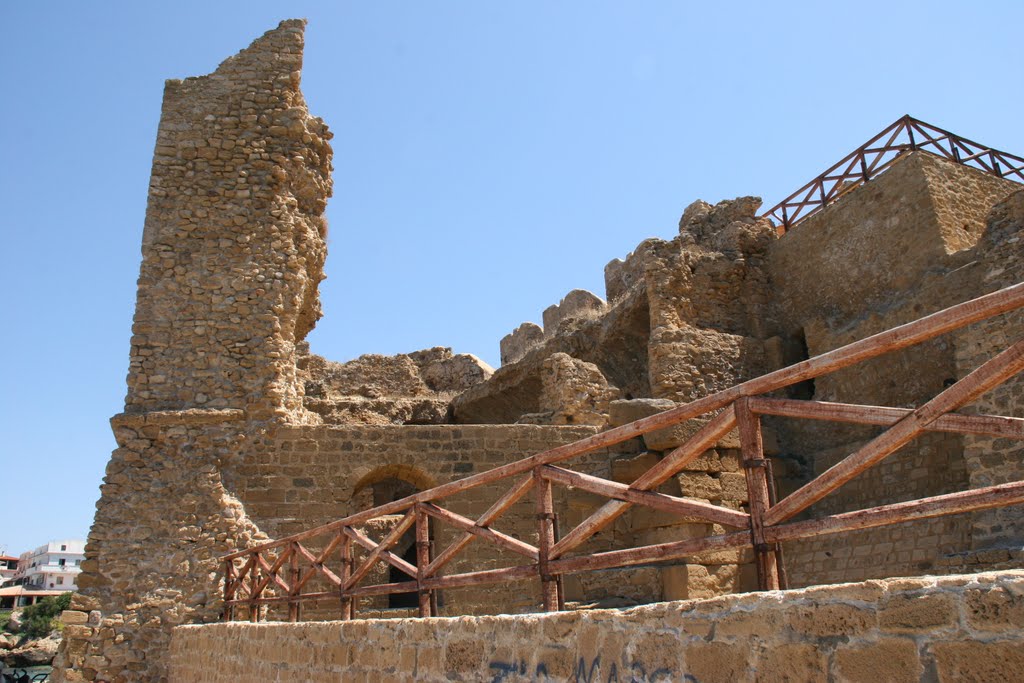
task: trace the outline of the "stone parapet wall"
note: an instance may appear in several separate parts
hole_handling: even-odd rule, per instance
[[[239,623],[179,627],[173,631],[170,659],[170,682],[224,683],[247,680],[418,681],[689,681],[693,683],[828,680],[873,683],[880,681],[1017,681],[1024,670],[1024,571],[935,578],[896,579],[653,605],[624,610],[603,610],[512,616],[258,625]]]

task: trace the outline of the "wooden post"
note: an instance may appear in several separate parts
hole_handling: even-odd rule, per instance
[[[290,593],[289,598],[289,622],[294,623],[300,620],[301,607],[299,601],[299,583],[301,579],[301,571],[299,567],[299,563],[298,542],[293,542],[290,547],[290,553],[289,562],[290,566],[289,581]]]
[[[416,559],[416,577],[418,585],[419,617],[432,617],[432,591],[424,589],[422,583],[426,576],[426,571],[430,563],[430,518],[423,509],[421,505],[417,504],[415,513]]]
[[[555,580],[557,591],[557,608],[560,612],[565,610],[565,604],[564,583],[562,574],[557,574]],[[560,537],[559,518],[557,513],[553,513],[553,544],[557,544]]]
[[[779,587],[784,590],[788,590],[790,587],[785,562],[784,550],[781,543],[775,543],[775,551],[776,565],[779,578]],[[765,458],[766,470],[766,478],[768,486],[768,497],[769,507],[777,502],[778,498],[777,493],[772,462],[770,458]]]
[[[538,467],[534,472],[534,479],[536,495],[536,513],[538,524],[538,568],[541,581],[541,597],[544,611],[549,612],[557,610],[558,602],[558,591],[556,579],[548,571],[548,565],[551,549],[555,543],[554,536],[554,513],[550,481],[541,476],[541,472]]]
[[[352,542],[350,537],[341,531],[339,531],[343,536],[340,553],[341,557],[341,569],[340,578],[342,579],[341,594],[341,620],[349,620],[354,618],[355,608],[354,600],[351,596],[347,595],[345,586],[352,574],[353,569]]]
[[[736,401],[735,408],[741,443],[743,464],[749,499],[751,536],[756,558],[759,586],[760,590],[778,590],[780,586],[774,547],[765,542],[763,518],[769,507],[769,493],[760,422],[760,418],[751,411],[747,397]]]
[[[234,607],[231,603],[234,599],[235,595],[234,574],[234,567],[233,560],[225,560],[224,582],[224,606],[223,621],[228,622],[232,621],[234,617]]]
[[[250,593],[249,597],[250,619],[251,623],[258,623],[260,618],[259,609],[259,605],[256,601],[262,593],[262,589],[258,589],[260,570],[258,562],[254,561],[250,573]],[[258,558],[258,552],[253,554],[254,559]]]

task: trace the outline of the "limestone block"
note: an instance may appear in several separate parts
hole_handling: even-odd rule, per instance
[[[954,626],[958,619],[958,610],[951,596],[947,595],[922,595],[905,594],[893,596],[882,602],[878,618],[879,626],[884,630],[903,633],[932,632],[938,629]]]
[[[718,475],[721,488],[721,499],[731,501],[747,501],[748,495],[745,475],[743,473],[723,472]]]
[[[658,454],[649,451],[636,455],[627,455],[616,457],[611,461],[611,479],[619,483],[630,484],[659,462],[660,458]]]
[[[1019,629],[1024,622],[1024,591],[999,588],[988,590],[968,590],[965,595],[967,623],[973,628],[988,631],[1006,631]]]
[[[564,353],[556,353],[543,362],[542,369],[542,390],[540,400],[541,411],[552,413],[551,424],[585,424],[601,426],[606,424],[610,401],[618,396],[618,390],[610,385],[596,365],[576,359]]]
[[[461,392],[488,379],[495,372],[488,364],[472,354],[453,354],[450,347],[435,347],[434,348],[413,352],[408,355],[419,368],[421,377],[429,390],[436,392]]]
[[[875,626],[877,622],[875,610],[849,604],[835,603],[796,607],[787,613],[787,619],[793,631],[803,637],[831,637],[855,634]]]
[[[1005,641],[983,642],[972,641],[964,642],[943,642],[932,645],[931,649],[934,654],[937,665],[938,681],[1009,681],[1020,680],[1021,673],[1024,669],[1024,649],[1019,639]]]
[[[663,592],[666,600],[684,600],[709,598],[734,592],[737,586],[740,573],[737,565],[714,565],[685,564],[663,568],[663,582]]]
[[[609,422],[611,427],[618,427],[652,415],[660,413],[677,406],[672,400],[662,399],[640,398],[642,399],[621,399],[610,402],[609,407]]]
[[[750,666],[750,661],[741,653],[749,648],[744,645],[713,641],[696,643],[687,648],[685,655],[686,672],[698,681],[750,681],[748,673]]]
[[[61,613],[60,620],[66,625],[83,625],[89,623],[89,615],[85,612],[73,610],[66,610]]]
[[[908,638],[882,638],[876,641],[840,647],[836,650],[835,659],[836,672],[841,680],[851,683],[874,683],[878,681],[915,681],[920,680],[923,670],[916,643]]]
[[[723,497],[722,492],[722,483],[718,477],[702,472],[682,472],[675,477],[680,487],[681,495],[708,500],[719,500]]]
[[[758,679],[767,681],[794,682],[827,680],[828,657],[817,644],[807,643],[788,643],[768,648],[758,663]]]

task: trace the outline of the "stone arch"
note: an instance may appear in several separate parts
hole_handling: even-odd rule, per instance
[[[364,475],[358,480],[353,489],[352,499],[355,510],[364,510],[398,500],[414,493],[434,487],[436,482],[417,468],[401,464],[392,464],[379,467]],[[415,565],[415,530],[409,529],[390,551]],[[418,605],[418,598],[415,592],[388,595],[387,608],[407,609]],[[388,567],[388,582],[408,581],[412,578],[394,567]]]
[[[397,500],[413,493],[433,488],[436,484],[435,480],[413,466],[400,464],[379,466],[361,477],[353,487],[352,498],[354,511],[363,510]]]

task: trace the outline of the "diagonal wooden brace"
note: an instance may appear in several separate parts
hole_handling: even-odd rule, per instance
[[[902,419],[886,431],[812,481],[792,493],[769,510],[764,519],[765,526],[770,526],[790,518],[810,506],[865,470],[882,460],[926,430],[929,425],[943,415],[968,403],[1024,370],[1024,340],[1020,340],[972,372]]]

